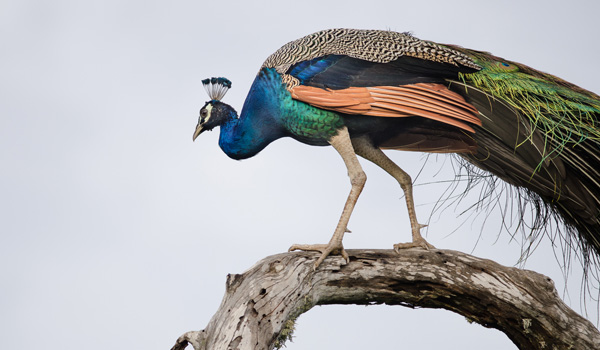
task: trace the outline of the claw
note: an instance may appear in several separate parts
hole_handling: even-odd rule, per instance
[[[398,243],[393,246],[394,250],[399,254],[401,249],[417,248],[421,248],[426,250],[433,249],[437,249],[432,245],[422,238],[421,238],[409,243]]]
[[[307,245],[295,244],[291,246],[288,250],[290,252],[295,250],[310,251],[316,251],[321,252],[320,256],[314,264],[313,269],[316,270],[326,257],[332,254],[339,254],[345,259],[346,263],[349,263],[349,257],[341,243],[331,242],[328,244],[319,244]]]
[[[425,224],[416,224],[419,226],[416,229],[413,225],[413,242],[407,243],[398,243],[393,246],[394,250],[399,254],[401,249],[417,248],[421,248],[427,250],[431,249],[435,249],[435,247],[427,242],[421,235],[420,232],[421,229],[429,226]]]

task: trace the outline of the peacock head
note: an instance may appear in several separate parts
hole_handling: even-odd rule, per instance
[[[205,103],[205,104],[200,110],[198,122],[193,137],[193,141],[203,132],[207,130],[211,130],[215,127],[224,123],[227,119],[236,114],[235,110],[230,106],[220,101],[231,87],[231,81],[225,78],[213,78],[215,77],[202,80],[203,85],[211,100]]]

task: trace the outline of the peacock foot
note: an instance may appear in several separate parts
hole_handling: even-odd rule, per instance
[[[432,245],[425,240],[425,239],[421,238],[409,243],[398,243],[393,245],[394,250],[399,254],[401,249],[416,248],[420,248],[428,250],[431,249],[437,249]]]
[[[399,254],[401,249],[418,248],[426,249],[427,250],[431,249],[435,249],[435,247],[429,243],[420,235],[420,230],[428,225],[418,224],[418,227],[413,228],[413,242],[407,243],[402,243],[394,244],[394,250]]]
[[[295,244],[291,246],[288,250],[290,252],[295,250],[308,251],[316,251],[321,252],[321,255],[315,263],[313,267],[315,271],[319,265],[323,262],[325,258],[331,254],[337,255],[341,255],[345,260],[347,264],[349,261],[349,257],[343,247],[342,242],[331,242],[328,244]]]

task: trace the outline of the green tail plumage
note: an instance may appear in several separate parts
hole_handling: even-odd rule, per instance
[[[600,249],[600,97],[561,79],[520,64],[502,59],[487,53],[452,47],[469,56],[483,68],[474,74],[459,74],[459,80],[451,83],[454,89],[461,92],[481,113],[482,125],[473,136],[478,145],[478,153],[460,155],[471,163],[498,176],[509,183],[524,189],[528,197],[534,200],[541,199],[550,211],[559,214],[567,230],[562,243],[583,253],[579,256],[587,270],[590,265],[597,264]],[[544,208],[538,208],[537,227],[552,217]]]

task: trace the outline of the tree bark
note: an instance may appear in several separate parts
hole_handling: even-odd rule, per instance
[[[267,257],[242,274],[228,275],[225,295],[220,307],[204,330],[187,332],[178,339],[172,350],[183,350],[190,342],[195,350],[242,349],[271,349],[281,347],[291,336],[296,318],[316,305],[337,304],[355,304],[364,305],[377,304],[400,305],[409,307],[442,308],[455,312],[486,327],[495,328],[503,332],[521,349],[600,349],[600,333],[592,324],[565,305],[559,297],[552,280],[536,272],[503,266],[491,261],[454,251],[409,249],[398,254],[392,250],[347,250],[351,261],[345,265],[343,258],[336,256],[329,257],[313,272],[313,264],[319,254],[302,252],[285,253]]]

